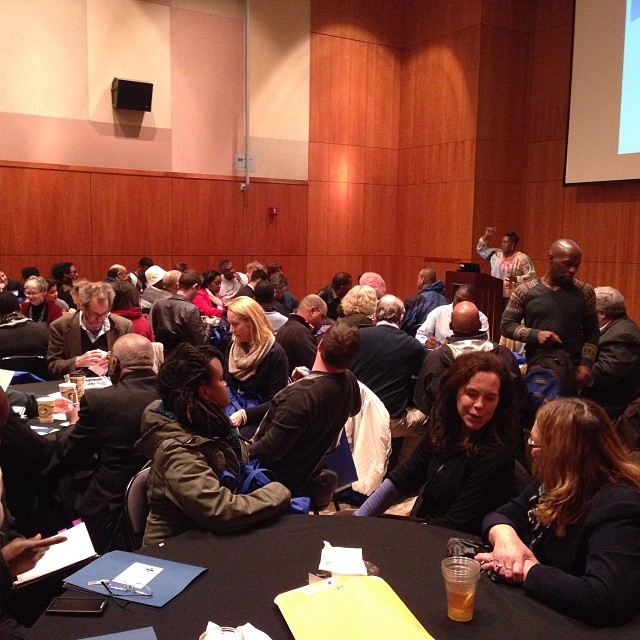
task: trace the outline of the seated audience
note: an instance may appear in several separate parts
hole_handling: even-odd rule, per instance
[[[254,399],[257,405],[252,407],[235,411],[231,416],[231,420],[236,427],[242,427],[241,432],[246,437],[252,436],[268,408],[270,402],[277,392],[287,385],[289,371],[287,358],[283,349],[275,340],[273,330],[260,305],[251,298],[241,297],[229,301],[227,316],[232,336],[232,340],[226,354],[224,370],[224,379],[232,391],[241,391]]]
[[[163,297],[168,297],[172,294],[165,292],[163,282],[164,278],[167,273],[164,269],[156,265],[151,265],[145,272],[145,287],[140,300],[143,313],[149,313],[154,302]]]
[[[619,625],[636,616],[640,608],[640,471],[623,448],[604,410],[591,401],[577,398],[560,398],[543,405],[538,412],[529,443],[536,466],[537,480],[518,497],[487,516],[483,523],[483,537],[493,545],[493,552],[476,555],[485,570],[493,570],[506,582],[518,584],[531,596],[564,613],[596,626]]]
[[[237,432],[223,412],[229,401],[223,374],[220,351],[208,346],[197,347],[183,342],[162,366],[158,375],[158,391],[161,399],[151,404],[144,413],[142,421],[142,435],[137,445],[138,450],[152,461],[149,479],[149,512],[143,544],[155,544],[186,531],[195,529],[224,533],[235,531],[275,517],[289,510],[291,493],[279,482],[273,482],[249,494],[235,494],[220,485],[219,476],[225,469],[237,474],[239,462],[247,460]]]
[[[342,309],[342,314],[341,321],[359,328],[374,325],[373,320],[378,299],[376,292],[371,286],[365,285],[356,285],[343,297],[341,305]]]
[[[137,289],[141,296],[142,295],[147,285],[146,276],[146,270],[154,265],[154,261],[148,256],[144,256],[140,258],[136,271],[129,274],[129,277],[132,283]]]
[[[240,288],[248,282],[248,278],[243,274],[236,272],[232,260],[226,259],[221,261],[220,266],[220,271],[222,275],[221,288],[220,287],[219,295],[226,304],[229,300],[233,298]]]
[[[73,263],[68,261],[54,263],[51,268],[51,277],[56,281],[58,288],[58,297],[67,303],[69,307],[75,309],[76,305],[71,294],[71,289],[74,283],[78,278],[78,273]]]
[[[128,272],[126,267],[120,264],[113,264],[108,270],[105,279],[105,281],[111,284],[128,280]]]
[[[430,268],[426,268],[421,270],[418,276],[417,283],[418,293],[406,299],[404,303],[406,311],[401,328],[405,332],[412,337],[416,336],[417,330],[426,320],[428,314],[439,306],[446,305],[448,301],[444,294],[444,290],[445,286],[442,280],[437,279],[435,270]]]
[[[24,293],[20,282],[16,280],[10,279],[4,271],[0,271],[0,291],[7,291],[11,292],[18,297],[23,297]]]
[[[322,298],[327,306],[327,311],[326,316],[336,321],[340,315],[340,304],[342,299],[353,286],[352,276],[348,273],[344,272],[339,272],[334,275],[331,283],[319,291],[317,295]]]
[[[46,294],[49,286],[46,279],[38,276],[32,276],[25,281],[24,288],[26,301],[21,304],[20,309],[21,313],[35,322],[43,322],[49,324],[55,320],[62,316],[62,310],[55,304],[50,304],[46,299]]]
[[[369,286],[373,288],[376,294],[377,299],[379,299],[387,293],[385,280],[380,275],[374,272],[365,272],[360,276],[358,284],[362,286]]]
[[[47,354],[49,373],[55,380],[78,369],[85,369],[88,375],[95,375],[97,371],[106,370],[108,360],[104,353],[110,351],[118,337],[132,331],[132,325],[130,321],[117,315],[111,315],[110,311],[115,295],[112,287],[106,282],[84,282],[78,289],[79,302],[77,313],[63,316],[49,325],[49,340]]]
[[[111,285],[115,293],[114,299],[111,310],[118,315],[131,321],[133,332],[143,336],[153,343],[154,335],[149,322],[147,316],[142,314],[142,310],[140,306],[140,296],[135,286],[127,279],[116,282]]]
[[[453,308],[459,303],[465,301],[474,303],[475,289],[472,284],[462,284],[455,291],[452,303],[439,306],[431,311],[422,325],[417,329],[415,337],[422,344],[427,348],[432,349],[436,348],[446,343],[446,339],[453,333],[450,325]],[[489,340],[490,338],[488,317],[480,310],[481,331],[486,333]]]
[[[316,332],[321,326],[327,314],[327,306],[321,298],[313,293],[304,298],[299,304],[296,312],[289,315],[288,319],[278,332],[276,339],[286,354],[289,366],[289,374],[298,366],[311,368],[315,360],[317,348]]]
[[[276,334],[287,321],[287,317],[275,310],[275,297],[273,284],[267,280],[257,282],[255,290],[255,299],[262,308]]]
[[[295,297],[289,290],[287,286],[287,281],[283,274],[279,272],[277,272],[270,275],[269,280],[274,285],[275,305],[275,309],[283,315],[288,317],[288,315],[295,312],[298,307],[298,301]]]
[[[63,470],[86,469],[88,461],[96,456],[97,463],[88,485],[75,499],[75,511],[86,524],[97,553],[103,553],[113,547],[122,548],[122,533],[119,529],[125,490],[129,481],[147,460],[134,449],[135,442],[139,439],[142,414],[146,407],[158,397],[155,374],[153,370],[154,358],[153,347],[148,339],[134,332],[118,338],[114,344],[110,360],[112,386],[104,389],[87,390],[81,398],[79,411],[69,419],[73,425],[64,430],[58,442],[58,456]],[[138,294],[132,282],[121,282]]]
[[[417,407],[427,415],[429,415],[438,392],[443,374],[453,361],[462,354],[479,351],[493,353],[501,359],[511,378],[516,408],[524,403],[526,391],[518,364],[512,352],[507,348],[489,340],[486,333],[481,330],[481,322],[478,308],[472,302],[460,302],[454,308],[451,318],[451,329],[453,333],[447,338],[447,342],[442,348],[429,351],[422,365],[415,387],[414,400]]]
[[[244,285],[235,293],[234,298],[245,296],[246,297],[255,298],[255,288],[258,283],[268,280],[267,272],[260,268],[253,271],[247,284]]]
[[[20,355],[47,355],[48,335],[47,324],[35,322],[20,313],[20,305],[16,296],[9,291],[3,290],[0,294],[0,357]]]
[[[640,395],[640,330],[635,322],[627,316],[625,299],[619,291],[611,287],[596,287],[595,291],[596,297],[596,309],[600,331],[597,355],[592,369],[593,381],[583,389],[582,395],[592,399],[602,405],[612,420],[621,415],[628,404]]]
[[[379,487],[355,514],[361,516],[378,516],[395,503],[419,492],[410,516],[428,523],[478,535],[483,518],[511,495],[514,471],[513,438],[513,404],[509,375],[501,361],[492,354],[481,352],[462,355],[457,358],[442,378],[440,391],[432,409],[428,431],[407,461],[392,471]]]
[[[384,404],[390,415],[389,425],[392,437],[397,440],[398,462],[403,463],[422,439],[428,417],[413,405],[413,381],[420,371],[426,352],[415,339],[400,330],[404,312],[404,306],[401,300],[394,296],[387,294],[377,302],[375,313],[376,325],[360,328],[361,346],[350,368],[358,380],[368,387]]]
[[[211,335],[211,321],[203,322],[198,308],[192,301],[203,279],[195,270],[187,270],[180,274],[178,285],[178,291],[169,297],[156,300],[149,315],[154,335],[157,341],[163,343],[165,353],[169,353],[184,341],[196,345],[208,343]]]
[[[220,289],[222,276],[218,271],[212,270],[208,270],[204,272],[201,284],[193,299],[193,303],[197,306],[202,316],[211,317],[222,317],[224,310],[224,303],[218,296]]]
[[[309,481],[328,452],[336,446],[338,437],[348,418],[359,413],[361,405],[358,382],[351,372],[346,370],[357,351],[360,343],[359,333],[355,327],[339,322],[330,327],[323,335],[311,373],[285,388],[275,396],[249,447],[250,457],[259,459],[262,464],[276,473],[276,477],[296,496],[309,494]]]
[[[69,305],[64,301],[58,298],[57,285],[55,281],[51,279],[47,279],[47,291],[45,295],[45,300],[50,304],[54,304],[58,306],[63,313],[69,311]]]

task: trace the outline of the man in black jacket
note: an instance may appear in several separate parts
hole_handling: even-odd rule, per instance
[[[121,337],[114,345],[110,365],[114,384],[104,389],[87,390],[81,400],[77,420],[73,426],[68,428],[58,444],[62,468],[68,470],[86,467],[86,461],[97,456],[97,464],[86,490],[75,499],[76,510],[85,522],[97,552],[102,554],[112,546],[119,546],[119,527],[125,491],[128,482],[147,460],[134,450],[134,443],[140,436],[141,416],[147,405],[158,398],[156,387],[156,375],[153,369],[154,353],[152,345],[145,337],[132,333]]]

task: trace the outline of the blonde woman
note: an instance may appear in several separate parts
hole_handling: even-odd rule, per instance
[[[225,359],[224,378],[231,391],[240,391],[248,398],[252,398],[254,406],[239,408],[229,416],[235,426],[239,427],[242,435],[250,438],[268,409],[271,399],[283,388],[287,385],[289,366],[285,352],[275,340],[273,329],[260,305],[249,297],[242,296],[229,301],[227,315],[232,337]]]
[[[367,285],[355,285],[344,297],[341,304],[343,316],[340,320],[357,327],[373,326],[373,318],[378,300],[375,289]]]
[[[527,593],[560,611],[596,626],[619,625],[634,617],[640,609],[640,470],[629,458],[604,410],[592,401],[576,398],[561,398],[548,403],[538,411],[528,444],[537,468],[538,481],[530,486],[517,498],[486,517],[483,523],[484,537],[494,546],[493,553],[479,554],[476,558],[508,582],[521,584]]]

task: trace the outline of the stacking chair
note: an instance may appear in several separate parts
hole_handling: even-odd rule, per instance
[[[141,546],[145,528],[147,516],[149,512],[149,506],[147,497],[148,477],[150,470],[150,462],[147,462],[143,468],[133,476],[126,489],[124,499],[124,523],[125,545],[129,551],[136,551]]]
[[[0,358],[0,368],[17,372],[23,372],[27,374],[23,376],[15,376],[11,384],[22,384],[26,383],[44,381],[49,379],[46,356],[41,355],[13,355]]]

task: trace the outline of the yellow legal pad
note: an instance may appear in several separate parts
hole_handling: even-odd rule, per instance
[[[296,640],[325,640],[330,637],[334,640],[369,640],[376,638],[411,640],[433,639],[393,590],[383,579],[373,576],[337,576],[278,595],[274,601],[280,609],[290,629]]]

